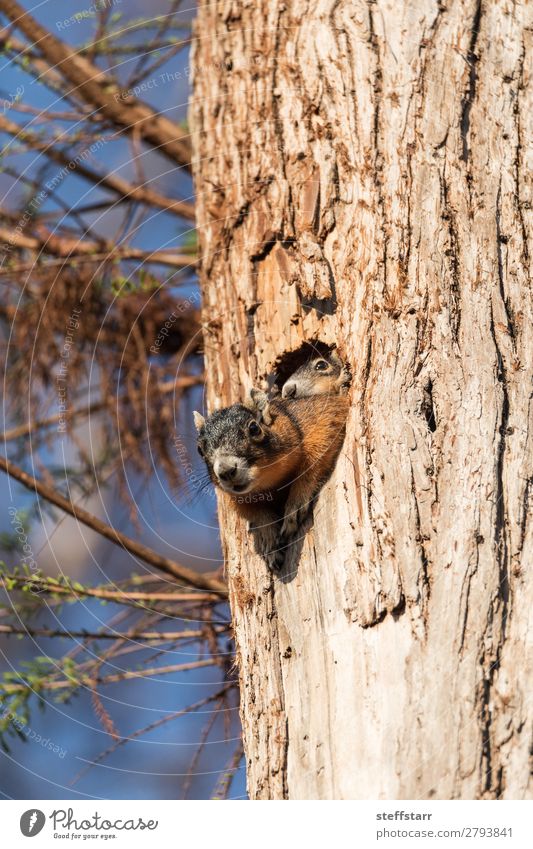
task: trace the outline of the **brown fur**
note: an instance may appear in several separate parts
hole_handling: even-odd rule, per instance
[[[256,548],[273,570],[279,570],[283,564],[287,547],[295,538],[310,511],[320,488],[332,472],[337,455],[342,445],[349,402],[346,394],[314,395],[307,397],[269,400],[265,394],[256,392],[250,405],[246,405],[263,430],[263,435],[248,442],[250,457],[248,462],[255,475],[253,488],[243,495],[223,493],[227,503],[250,523],[254,536]],[[210,423],[197,422],[199,428],[208,428]],[[228,428],[230,420],[232,408],[228,408]]]
[[[276,400],[271,402],[269,410],[273,420],[270,429],[286,448],[286,452],[270,461],[268,455],[256,465],[265,470],[259,476],[250,501],[233,496],[229,496],[233,506],[260,534],[259,550],[264,549],[272,557],[271,568],[280,569],[285,555],[285,549],[310,511],[314,500],[320,488],[330,475],[343,441],[346,418],[348,410],[348,399],[346,395],[332,395],[296,399]],[[270,501],[254,501],[253,496],[260,493]]]

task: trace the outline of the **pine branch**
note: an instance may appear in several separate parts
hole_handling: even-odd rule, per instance
[[[74,106],[82,111],[82,116],[87,120],[95,121],[99,119],[91,109],[74,97],[72,93],[66,94],[64,90],[64,79],[56,70],[40,57],[36,55],[31,46],[13,36],[11,27],[0,28],[0,49],[4,52],[9,52],[13,64],[20,67],[24,72],[28,73],[57,95],[59,99],[65,99]]]
[[[132,200],[165,210],[191,221],[195,220],[195,205],[186,201],[171,199],[143,185],[133,184],[115,174],[101,175],[86,166],[81,160],[80,155],[69,157],[58,147],[61,139],[44,140],[37,134],[0,115],[0,131],[5,132],[26,145],[28,149],[34,150],[43,153],[51,160],[63,166],[69,167],[69,172],[85,178],[100,188],[105,188],[112,191],[120,197],[122,201]],[[71,142],[66,132],[65,141]]]
[[[42,483],[0,455],[0,469],[12,477],[27,488],[43,498],[71,515],[79,521],[115,544],[129,552],[134,556],[190,586],[220,594],[221,599],[227,595],[227,588],[225,584],[218,580],[196,572],[173,561],[155,552],[143,544],[136,541],[105,523],[84,509],[76,505],[52,488]]]
[[[63,420],[72,421],[103,410],[106,406],[105,402],[97,401],[87,407],[83,407],[56,414],[33,422],[30,421],[5,431],[2,438],[4,442],[13,441],[25,436],[33,435],[40,430],[50,427]],[[168,382],[159,382],[158,387],[159,392],[166,394],[204,383],[204,375],[185,375]]]
[[[168,592],[164,593],[148,592],[130,592],[126,590],[109,590],[98,587],[86,587],[79,583],[61,583],[53,578],[43,578],[32,575],[26,577],[14,575],[5,575],[0,578],[0,587],[9,590],[15,587],[31,587],[37,594],[66,595],[71,596],[75,602],[82,598],[97,598],[107,601],[112,601],[118,604],[129,604],[133,602],[149,601],[182,602],[216,602],[223,601],[218,593],[180,593]],[[154,613],[162,612],[155,609]]]
[[[100,677],[93,677],[82,674],[78,678],[74,674],[71,678],[47,681],[43,681],[41,685],[42,690],[52,691],[83,686],[92,689],[98,686],[103,686],[128,680],[132,680],[159,675],[165,675],[218,665],[214,659],[210,659],[181,664],[172,665],[136,670],[129,670]],[[1,688],[5,695],[10,695],[27,690],[29,685],[24,683],[16,684],[4,683]]]
[[[45,231],[42,237],[28,236],[22,233],[0,227],[0,241],[18,249],[27,250],[68,259],[71,263],[82,261],[97,262],[115,260],[139,260],[145,263],[154,263],[177,268],[194,268],[195,263],[194,258],[176,253],[160,251],[147,251],[140,249],[128,247],[120,247],[79,239],[74,239],[64,236],[59,237]]]
[[[33,637],[79,639],[110,640],[123,640],[134,641],[138,640],[168,642],[174,642],[184,639],[202,640],[206,635],[200,630],[187,630],[171,632],[143,631],[132,630],[128,632],[96,632],[43,628],[19,628],[9,625],[0,625],[0,633],[9,636],[26,636]],[[217,630],[221,633],[224,629],[220,628]]]
[[[104,402],[97,401],[87,407],[67,411],[64,413],[55,414],[44,419],[37,420],[33,422],[29,421],[24,424],[15,427],[5,431],[3,435],[4,442],[12,441],[18,439],[23,436],[32,435],[41,430],[56,424],[61,421],[66,420],[71,421],[76,419],[102,410],[105,406]]]

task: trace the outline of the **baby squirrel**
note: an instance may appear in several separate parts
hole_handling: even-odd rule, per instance
[[[334,350],[326,354],[312,356],[297,369],[283,385],[281,392],[283,398],[299,398],[317,395],[342,393],[346,392],[350,381],[350,374],[348,369]]]
[[[198,434],[198,449],[205,462],[212,481],[223,491],[235,510],[249,521],[258,552],[263,556],[271,570],[278,571],[282,568],[287,548],[298,535],[302,524],[311,511],[314,500],[330,474],[343,441],[348,405],[347,394],[340,394],[350,376],[338,357],[334,361],[331,356],[327,359],[315,357],[299,369],[284,386],[282,398],[270,398],[262,391],[252,389],[250,401],[216,411],[206,419],[195,411],[194,418]],[[313,364],[319,360],[328,366],[329,388],[325,382],[327,369],[316,369],[320,387],[319,392],[314,391]],[[286,386],[295,380],[297,384],[293,397],[285,395]]]

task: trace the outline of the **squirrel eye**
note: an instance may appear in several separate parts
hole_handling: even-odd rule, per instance
[[[253,420],[248,423],[248,431],[249,435],[253,437],[257,437],[261,435],[262,431],[261,427]]]
[[[326,370],[329,368],[329,364],[327,361],[323,360],[318,360],[315,364],[315,370],[322,371]]]

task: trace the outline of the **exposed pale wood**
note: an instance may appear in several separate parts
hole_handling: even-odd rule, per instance
[[[333,477],[321,495],[291,580],[272,583],[242,524],[222,507],[220,516],[238,648],[249,793],[254,798],[529,798],[532,705],[533,525],[529,508],[533,466],[531,417],[533,315],[530,284],[531,222],[531,7],[520,0],[369,2],[350,0],[237,1],[200,4],[194,59],[194,94],[191,109],[205,312],[209,407],[234,402],[271,369],[279,355],[314,337],[338,344],[350,362],[354,378],[346,442]]]

